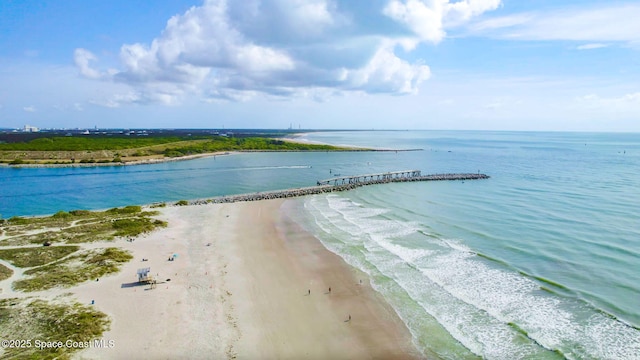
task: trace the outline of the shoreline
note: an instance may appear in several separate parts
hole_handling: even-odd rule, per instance
[[[337,145],[313,140],[303,139],[305,140],[299,139],[305,136],[313,133],[308,132],[304,133],[300,133],[294,134],[289,137],[281,138],[277,138],[283,141],[287,141],[300,144],[326,145],[342,147],[343,148],[352,149],[352,151],[366,151],[389,152],[396,152],[419,151],[424,151],[424,149],[420,148],[399,149],[387,148],[377,148],[363,147],[352,145],[347,144]]]
[[[351,149],[327,150],[240,150],[220,152],[197,154],[173,158],[160,158],[154,159],[136,160],[124,162],[106,162],[102,163],[98,162],[92,163],[70,163],[58,164],[36,163],[14,164],[0,163],[0,168],[61,168],[84,167],[105,167],[130,166],[155,164],[182,161],[185,161],[202,158],[219,156],[234,155],[245,153],[276,153],[299,152],[390,152],[404,152],[423,151],[423,149],[385,149],[363,148],[353,148]]]
[[[81,303],[91,303],[94,299],[96,308],[112,317],[111,330],[102,335],[104,339],[115,341],[114,349],[88,349],[75,354],[74,358],[85,359],[122,356],[153,358],[182,357],[188,354],[192,358],[410,358],[424,358],[413,344],[411,333],[390,305],[368,283],[364,275],[324,247],[321,242],[290,219],[287,214],[287,199],[251,202],[163,208],[159,218],[169,221],[169,227],[152,233],[133,242],[118,241],[119,246],[132,251],[134,257],[118,274],[69,289]],[[148,286],[122,286],[134,281],[137,267],[151,267],[151,271],[161,279],[156,289],[148,290]],[[179,255],[175,261],[166,261],[174,253]],[[149,259],[142,264],[141,258]]]
[[[12,165],[5,163],[0,163],[0,167],[11,168],[65,168],[88,167],[109,167],[130,166],[154,164],[191,160],[196,159],[210,157],[232,155],[239,153],[238,151],[227,151],[223,152],[218,152],[189,155],[175,158],[164,158],[137,160],[124,162],[90,163],[82,163],[50,164],[22,164]]]
[[[185,161],[202,158],[226,155],[234,155],[242,153],[259,153],[263,152],[268,153],[297,152],[398,152],[421,151],[425,149],[396,149],[360,147],[348,145],[342,145],[338,146],[324,143],[309,141],[301,141],[294,138],[274,138],[277,140],[300,144],[314,144],[335,146],[339,149],[325,150],[236,150],[222,151],[189,155],[178,157],[170,157],[152,158],[137,160],[131,160],[120,162],[103,162],[83,163],[79,162],[75,163],[63,163],[59,164],[51,163],[28,163],[20,164],[0,163],[0,168],[72,168],[95,167],[106,167],[129,166],[155,164],[181,161]],[[71,161],[71,159],[57,160],[60,161]],[[42,159],[32,161],[48,161]]]

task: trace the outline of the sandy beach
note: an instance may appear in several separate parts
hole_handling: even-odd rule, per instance
[[[112,320],[111,328],[102,338],[113,343],[111,348],[92,348],[76,353],[74,357],[83,359],[119,358],[295,359],[322,359],[417,358],[421,357],[413,345],[409,331],[390,306],[369,285],[368,279],[325,248],[316,238],[304,231],[287,217],[285,200],[270,200],[257,202],[162,208],[160,218],[169,222],[169,227],[131,242],[122,240],[117,243],[132,252],[135,259],[125,265],[120,273],[70,289],[82,303],[95,302],[96,309],[108,314]],[[149,266],[153,275],[159,280],[156,289],[137,284],[136,269]]]
[[[18,164],[17,165],[5,163],[0,163],[0,167],[25,168],[62,168],[85,167],[101,167],[124,166],[145,165],[171,162],[184,161],[208,157],[222,156],[236,154],[240,152],[228,151],[221,151],[216,152],[188,155],[177,157],[154,156],[138,157],[131,157],[127,158],[122,162],[110,162],[100,163],[102,162],[87,163],[75,162],[71,163],[71,159],[61,159],[59,160],[67,163],[58,164],[50,163],[50,160],[43,161],[34,163]]]

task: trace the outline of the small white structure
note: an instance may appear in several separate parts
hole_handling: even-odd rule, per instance
[[[151,276],[150,273],[150,267],[146,267],[148,268],[141,268],[137,270],[138,280],[138,282],[152,282],[153,280],[152,274]]]
[[[25,125],[23,129],[24,132],[39,132],[39,128],[35,127],[36,126]]]

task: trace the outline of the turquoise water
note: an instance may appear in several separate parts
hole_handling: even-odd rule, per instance
[[[492,177],[483,181],[400,183],[360,188],[351,192],[302,198],[294,205],[304,211],[292,212],[297,221],[319,237],[327,247],[370,275],[372,283],[388,300],[409,326],[417,345],[429,356],[453,359],[483,357],[491,359],[538,358],[607,359],[640,359],[640,229],[636,207],[640,200],[640,134],[425,131],[400,132],[344,132],[308,134],[305,139],[329,143],[394,148],[420,148],[424,151],[406,152],[241,154],[181,162],[129,167],[34,169],[0,168],[0,212],[2,216],[51,214],[59,210],[91,209],[185,199],[312,185],[337,173],[345,175],[397,170],[420,169],[423,173],[480,171]]]
[[[385,186],[361,188],[353,192],[306,198],[299,206],[307,210],[297,219],[321,239],[327,247],[370,275],[374,286],[385,295],[408,325],[417,343],[426,353],[445,358],[464,358],[478,356],[494,359],[534,358],[611,359],[638,359],[640,354],[640,228],[636,209],[640,201],[640,136],[636,134],[594,134],[479,132],[392,132],[388,133],[340,133],[307,135],[310,140],[330,143],[385,147],[425,148],[423,152],[398,154],[397,167],[418,168],[431,172],[481,171],[493,177],[486,181],[390,184]]]

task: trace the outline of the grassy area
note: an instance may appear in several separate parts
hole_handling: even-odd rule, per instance
[[[13,236],[22,233],[46,228],[59,227],[66,227],[70,225],[72,221],[82,219],[82,216],[76,216],[64,211],[59,211],[53,215],[46,217],[31,217],[29,218],[17,216],[8,219],[2,224],[3,230],[5,230],[7,234],[5,235]]]
[[[328,145],[306,144],[290,142],[280,140],[254,137],[250,138],[234,138],[218,137],[210,141],[173,148],[165,150],[164,155],[168,157],[177,157],[196,154],[224,151],[329,151],[342,150],[341,148]]]
[[[118,237],[133,237],[168,225],[164,221],[153,219],[158,211],[145,211],[139,206],[128,206],[97,212],[83,210],[61,211],[48,217],[16,217],[0,221],[0,231],[5,237],[0,243],[0,258],[17,267],[26,268],[23,277],[11,284],[14,290],[26,292],[42,291],[54,288],[68,288],[88,281],[92,281],[121,270],[122,265],[134,258],[129,251],[115,247],[87,248],[77,245],[55,245],[55,243],[81,243],[108,240]],[[89,347],[91,341],[100,337],[109,327],[109,317],[88,306],[60,297],[53,300],[38,299],[36,293],[35,297],[0,300],[0,340],[31,340],[31,346],[22,348],[0,348],[0,358],[17,359],[69,359],[78,349]],[[37,349],[35,340],[46,342],[69,341],[81,346]],[[13,274],[13,270],[0,264],[0,280],[9,279]],[[50,246],[26,246],[45,242],[54,243]],[[7,246],[23,246],[15,248],[7,248]]]
[[[102,220],[98,222],[87,222],[77,226],[64,229],[60,232],[59,241],[69,244],[87,243],[92,242],[107,241],[111,241],[114,239],[115,231],[113,228],[113,222],[110,220]]]
[[[86,163],[118,163],[131,161],[139,159],[156,159],[166,157],[179,157],[197,154],[230,151],[326,151],[347,150],[343,148],[326,145],[296,143],[261,137],[242,137],[238,138],[214,136],[202,137],[137,137],[133,138],[109,137],[93,137],[89,138],[65,137],[40,138],[28,142],[0,144],[0,161],[14,165],[34,163],[53,164]]]
[[[121,215],[127,215],[139,213],[142,211],[142,207],[137,205],[135,206],[126,206],[122,208],[113,208],[106,211],[106,213],[110,214]],[[83,212],[83,214],[87,214],[87,212]]]
[[[128,251],[112,247],[110,248],[83,251],[59,261],[25,271],[24,273],[28,278],[14,282],[12,287],[16,290],[31,292],[45,290],[56,287],[70,287],[88,280],[93,280],[109,274],[118,272],[122,264],[130,261],[133,257]]]
[[[78,138],[78,139],[62,137],[48,143],[43,141],[52,139],[39,139],[26,143],[14,143],[0,144],[0,161],[13,165],[36,163],[41,164],[72,164],[76,163],[87,164],[103,163],[104,164],[113,163],[117,164],[140,159],[155,158],[155,159],[164,157],[163,153],[169,148],[180,147],[207,141],[202,139],[158,138],[130,138],[126,139],[112,138]],[[4,152],[2,146],[8,147]]]
[[[0,241],[0,246],[15,246],[34,245],[36,244],[41,245],[46,242],[53,243],[60,242],[64,242],[61,239],[62,233],[58,231],[47,231],[34,234],[26,235],[20,235],[21,233],[17,232],[13,233],[13,237]]]
[[[152,219],[141,217],[143,218],[123,219],[116,220],[112,223],[112,227],[117,230],[114,235],[122,237],[132,236],[134,237],[144,233],[150,232],[157,227],[166,227],[167,223],[160,220],[150,220]]]
[[[179,137],[146,137],[142,138],[138,137],[72,137],[52,137],[35,139],[28,142],[4,143],[0,143],[0,151],[87,151],[110,150],[116,150],[138,148],[177,142],[185,140]]]
[[[53,246],[49,247],[33,247],[9,249],[0,250],[0,259],[6,260],[14,266],[23,268],[28,267],[41,266],[60,259],[73,253],[79,250],[79,246]]]
[[[13,270],[12,270],[1,264],[0,265],[0,281],[10,278],[13,274]]]
[[[112,240],[116,237],[134,237],[152,231],[157,228],[167,226],[166,222],[150,219],[151,216],[157,215],[157,211],[142,211],[141,206],[129,206],[121,208],[115,208],[100,212],[92,212],[84,210],[78,210],[67,212],[62,211],[48,217],[40,217],[28,218],[14,217],[6,221],[2,226],[3,231],[10,237],[0,241],[0,246],[18,246],[34,244],[42,244],[46,242],[55,243],[66,243],[70,244]]]
[[[31,341],[31,347],[0,349],[0,357],[8,359],[69,359],[72,353],[80,349],[80,345],[85,345],[98,338],[109,329],[110,321],[106,315],[88,306],[66,300],[59,300],[51,301],[28,299],[14,299],[0,300],[0,339],[14,340],[19,339]],[[35,340],[47,342],[65,342],[69,341],[77,343],[75,347],[64,346],[60,348],[40,349],[36,348]]]

